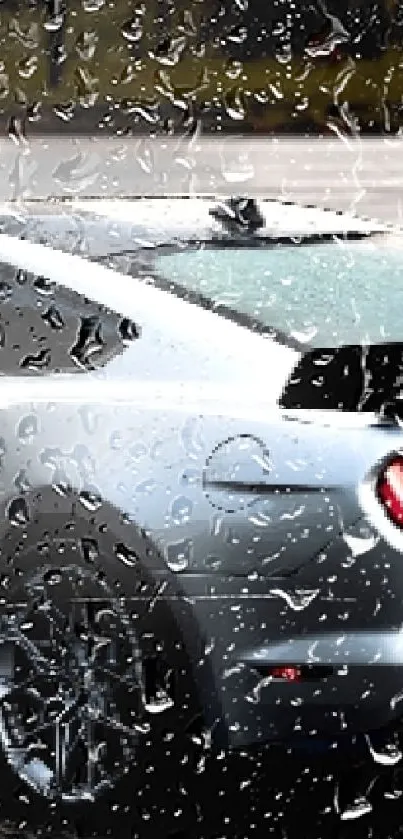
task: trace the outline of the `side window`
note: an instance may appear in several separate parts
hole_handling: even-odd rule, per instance
[[[34,275],[0,262],[0,375],[43,375],[92,371],[103,367],[124,350],[127,343],[139,337],[139,332],[135,325],[127,319],[72,291],[59,286],[46,277]]]

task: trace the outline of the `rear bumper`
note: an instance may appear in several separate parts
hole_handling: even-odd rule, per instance
[[[381,633],[379,637],[365,637],[363,663],[342,664],[339,658],[336,637],[326,636],[321,639],[324,648],[333,648],[334,655],[317,656],[315,665],[320,670],[319,661],[331,666],[333,674],[298,682],[284,682],[263,674],[269,673],[272,662],[297,662],[300,666],[313,661],[308,651],[316,645],[316,639],[308,638],[301,644],[280,645],[242,653],[242,679],[233,684],[232,692],[242,698],[239,706],[242,710],[241,726],[236,735],[229,738],[233,745],[241,745],[262,740],[291,741],[309,737],[336,738],[382,729],[401,716],[403,705],[403,658],[400,651],[401,664],[387,664],[377,660],[378,649],[383,646],[386,660],[394,658],[401,644],[401,637]],[[347,637],[346,645],[351,644],[351,649],[360,650],[362,635],[358,632]],[[254,706],[255,712],[245,714],[246,704]]]
[[[211,575],[185,575],[180,581],[202,644],[202,654],[195,664],[195,673],[203,703],[220,744],[235,747],[306,738],[337,738],[385,728],[403,716],[403,616],[403,557],[380,543],[343,570],[343,563],[348,553],[346,544],[341,540],[329,547],[325,560],[312,560],[300,573],[285,580],[232,578],[227,580]],[[287,665],[303,668],[302,679],[292,682],[272,677],[272,668]]]

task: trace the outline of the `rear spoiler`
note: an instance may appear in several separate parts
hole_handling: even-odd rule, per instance
[[[356,412],[360,411],[376,413],[390,419],[400,415],[399,408],[403,419],[403,403],[401,395],[403,380],[403,343],[386,343],[366,347],[358,345],[344,346],[337,349],[315,349],[303,354],[286,384],[279,402],[280,406],[287,409],[327,409]]]

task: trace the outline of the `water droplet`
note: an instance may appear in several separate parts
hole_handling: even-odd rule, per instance
[[[169,568],[173,572],[181,572],[187,569],[191,561],[193,549],[193,542],[189,539],[185,539],[167,545],[165,551],[166,562]]]
[[[244,120],[246,112],[243,97],[243,90],[236,88],[224,94],[224,104],[227,115],[233,120]]]
[[[275,53],[275,57],[278,63],[282,65],[286,65],[290,63],[292,59],[292,48],[290,43],[283,41]]]
[[[230,60],[226,66],[225,72],[226,76],[232,80],[235,80],[240,77],[243,71],[243,66],[241,62],[237,60]]]
[[[403,690],[401,691],[400,691],[391,698],[390,702],[390,706],[392,710],[396,710],[395,709],[399,703],[400,704],[403,700]]]
[[[17,474],[14,479],[14,484],[19,493],[23,494],[31,490],[31,485],[28,479],[26,471],[27,470],[21,469]]]
[[[7,509],[7,515],[12,525],[18,527],[25,526],[29,521],[29,510],[25,498],[21,497],[18,497],[11,500]]]
[[[201,422],[196,418],[189,418],[184,425],[181,432],[181,442],[188,456],[196,458],[202,453],[204,448],[203,443]]]
[[[100,353],[104,347],[104,342],[102,336],[102,325],[98,317],[94,317],[81,318],[81,322],[76,342],[69,351],[70,356],[76,365],[81,368],[88,369],[92,369],[92,357]]]
[[[4,72],[5,68],[3,62],[0,62],[0,99],[4,99],[8,96],[10,91],[9,82],[9,78],[8,73]]]
[[[87,538],[83,538],[81,541],[81,548],[83,556],[86,562],[93,564],[99,556],[99,549],[97,541],[93,539]]]
[[[72,489],[71,485],[71,481],[66,473],[61,467],[57,467],[54,472],[52,479],[52,487],[53,491],[57,493],[60,497],[64,497],[68,496]]]
[[[172,502],[170,509],[170,515],[172,519],[175,524],[182,524],[187,522],[191,518],[193,507],[192,503],[189,499],[184,496],[177,496]]]
[[[368,800],[364,797],[360,797],[355,800],[351,805],[340,812],[340,819],[343,821],[350,821],[355,820],[367,815],[372,812],[372,806]]]
[[[83,0],[83,3],[82,3],[84,11],[90,13],[99,11],[103,8],[105,0]]]
[[[129,63],[122,71],[119,80],[119,84],[129,84],[135,79],[137,74],[136,69],[134,65]]]
[[[27,105],[26,112],[27,118],[29,122],[38,122],[41,118],[41,102],[35,101]]]
[[[79,499],[82,505],[87,511],[91,512],[95,512],[101,508],[102,504],[102,498],[98,490],[92,487],[88,487],[80,492]]]
[[[183,472],[180,478],[180,483],[185,486],[194,486],[201,483],[201,476],[200,471],[194,468],[186,468]]]
[[[83,479],[87,484],[91,482],[95,472],[95,461],[87,446],[83,444],[76,445],[71,453],[70,458],[71,462],[76,465],[78,472],[82,475]]]
[[[63,579],[62,574],[59,570],[50,569],[44,573],[43,578],[44,583],[53,586],[61,583]]]
[[[193,36],[197,34],[197,28],[192,16],[192,11],[189,9],[184,9],[182,15],[182,19],[178,26],[178,31],[182,31],[189,36]]]
[[[139,461],[144,458],[147,454],[147,448],[144,443],[139,442],[132,445],[129,450],[129,454],[131,458],[135,461]]]
[[[64,328],[64,321],[61,315],[56,306],[51,305],[42,316],[43,321],[54,330],[60,330]]]
[[[136,149],[135,155],[140,167],[145,174],[151,174],[154,169],[154,156],[146,140],[141,140],[139,144]]]
[[[204,563],[205,567],[210,570],[215,571],[219,570],[223,564],[222,560],[218,557],[213,555],[209,555],[205,558]]]
[[[39,428],[39,424],[38,417],[34,414],[30,414],[20,420],[18,427],[18,436],[21,442],[29,444],[32,443],[34,438],[38,432]]]
[[[122,449],[124,443],[123,438],[120,432],[118,431],[113,431],[110,437],[109,444],[111,449],[117,451]]]
[[[14,93],[16,104],[22,107],[26,107],[28,103],[27,95],[26,94],[21,88],[17,87],[16,86]]]
[[[17,17],[11,19],[9,26],[9,37],[17,39],[26,49],[37,49],[39,46],[39,28],[38,24],[33,22],[24,28],[22,28]]]
[[[124,23],[121,31],[124,38],[128,41],[132,43],[138,43],[141,39],[143,35],[143,25],[140,17],[134,17]]]
[[[75,71],[75,84],[77,97],[80,105],[85,109],[92,108],[97,102],[99,95],[99,91],[98,84],[99,80],[91,75],[87,68],[77,67]]]
[[[56,115],[64,122],[69,122],[74,117],[75,113],[75,103],[71,101],[66,103],[62,103],[54,105],[53,110]]]
[[[34,371],[39,371],[45,369],[49,366],[51,359],[51,355],[50,350],[45,350],[40,351],[37,355],[28,355],[24,357],[20,362],[20,366],[22,369],[26,369]]]
[[[308,607],[319,594],[319,589],[313,590],[302,590],[286,591],[282,589],[272,589],[269,593],[273,596],[281,597],[293,611],[301,611]]]
[[[384,795],[385,799],[395,801],[401,798],[403,794],[403,790],[396,788],[394,788],[388,791],[385,791]]]
[[[121,339],[125,342],[129,343],[136,339],[140,338],[140,333],[139,329],[135,323],[127,318],[125,318],[120,321],[119,328],[119,332]]]
[[[375,749],[372,743],[369,735],[365,735],[365,739],[367,743],[369,752],[375,763],[385,766],[395,766],[401,761],[403,756],[402,753],[395,743],[386,743],[380,748]]]
[[[158,486],[156,482],[151,479],[146,479],[138,484],[135,489],[135,494],[140,494],[151,495],[155,490]]]
[[[55,14],[50,17],[44,21],[44,29],[48,32],[54,33],[60,30],[63,24],[64,20],[64,14]]]
[[[160,119],[160,105],[158,101],[154,100],[150,101],[146,101],[127,99],[122,99],[119,105],[119,108],[122,114],[127,115],[133,115],[138,116],[150,125],[155,125],[159,123]]]
[[[153,714],[157,714],[162,713],[168,710],[174,706],[174,700],[164,691],[162,690],[158,692],[157,697],[151,699],[145,702],[144,706],[147,712]]]
[[[306,330],[302,331],[295,330],[290,333],[292,338],[293,338],[301,343],[308,343],[312,341],[316,335],[318,330],[316,326],[306,327]]]
[[[240,44],[244,43],[248,36],[248,32],[247,27],[239,25],[234,27],[230,31],[227,35],[227,40],[233,43]]]
[[[134,550],[129,547],[123,543],[119,543],[114,546],[114,551],[116,556],[125,566],[133,568],[138,564],[139,558]]]
[[[99,423],[99,415],[96,414],[93,409],[88,406],[84,406],[80,408],[79,412],[85,431],[89,434],[93,434],[97,431]]]
[[[8,283],[4,281],[0,282],[0,302],[5,302],[11,299],[11,298],[13,294],[13,289],[11,285]]]
[[[223,160],[222,170],[222,174],[226,182],[230,184],[245,183],[254,177],[254,165],[246,159],[239,159],[231,162],[227,160]]]
[[[85,61],[89,61],[94,57],[98,40],[98,36],[96,32],[92,30],[88,31],[84,31],[78,36],[75,47],[76,50],[81,59]]]
[[[158,45],[154,52],[150,51],[149,56],[162,65],[173,67],[178,64],[186,47],[187,39],[184,35],[177,38],[166,39]]]
[[[259,704],[262,700],[262,692],[268,687],[270,687],[273,681],[273,677],[271,675],[261,678],[258,683],[254,686],[251,693],[246,696],[246,700],[252,704]]]
[[[324,9],[322,9],[331,26],[331,32],[325,37],[312,40],[305,48],[305,54],[311,58],[321,58],[331,56],[338,45],[348,42],[350,39],[350,35],[338,17],[330,14]]]
[[[353,558],[356,558],[374,549],[374,548],[379,542],[380,538],[374,534],[372,534],[366,537],[356,537],[344,532],[343,534],[343,538],[350,550]]]
[[[55,289],[55,283],[49,279],[43,276],[39,276],[34,279],[33,286],[38,295],[43,296],[51,296]]]
[[[210,524],[210,532],[212,536],[217,536],[221,533],[224,521],[223,516],[218,514],[211,517]]]
[[[41,452],[40,457],[40,462],[44,465],[52,469],[57,468],[60,462],[63,458],[62,451],[58,448],[46,448]]]
[[[18,72],[21,78],[25,79],[29,79],[33,76],[37,69],[38,65],[38,60],[37,56],[29,56],[24,58],[19,62],[18,67]]]
[[[25,127],[25,123],[24,119],[16,116],[12,116],[8,123],[8,135],[11,140],[17,145],[26,144]]]

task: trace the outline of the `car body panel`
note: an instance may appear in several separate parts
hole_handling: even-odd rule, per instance
[[[183,570],[203,572],[215,564],[223,573],[287,575],[312,557],[337,534],[362,514],[356,490],[379,460],[402,444],[399,428],[350,422],[348,432],[329,423],[304,422],[264,404],[259,407],[253,401],[253,410],[227,387],[225,416],[222,411],[222,394],[193,386],[189,392],[185,383],[174,389],[153,383],[129,391],[130,383],[124,379],[118,388],[92,374],[82,377],[6,380],[1,390],[2,434],[8,445],[3,460],[4,499],[6,508],[11,499],[5,487],[13,488],[21,456],[31,463],[26,476],[33,489],[54,483],[58,471],[78,495],[85,479],[98,488],[105,502],[117,508],[150,533],[171,565],[184,565]],[[186,555],[181,561],[174,558],[184,550]],[[84,461],[83,472],[76,457]]]
[[[13,237],[0,233],[0,260],[37,275],[50,274],[53,281],[116,312],[124,310],[125,316],[133,319],[143,331],[144,337],[127,352],[117,357],[109,367],[108,374],[113,378],[132,378],[148,380],[152,378],[163,381],[167,378],[182,381],[194,377],[196,369],[202,380],[251,380],[250,371],[254,369],[257,392],[260,387],[261,378],[269,368],[274,379],[273,400],[280,394],[276,382],[283,383],[286,372],[291,372],[297,356],[291,348],[282,346],[269,339],[262,343],[258,336],[214,314],[191,305],[186,306],[186,318],[183,318],[183,301],[131,277],[120,275],[118,283],[115,273],[102,265],[86,262],[83,274],[83,263],[77,255],[67,254],[27,241],[21,241],[17,251]],[[210,335],[206,346],[206,331]]]
[[[48,529],[62,550],[67,523],[96,542],[109,570],[124,580],[123,601],[141,601],[155,615],[157,635],[163,638],[164,626],[159,610],[164,603],[174,616],[190,656],[205,718],[221,744],[237,746],[315,733],[337,734],[387,723],[399,713],[397,697],[401,680],[402,558],[374,524],[359,489],[387,455],[403,448],[401,426],[374,412],[279,408],[280,396],[308,348],[265,336],[145,282],[93,262],[111,253],[123,256],[183,242],[248,240],[249,230],[230,231],[210,215],[214,201],[174,200],[122,203],[82,202],[53,217],[32,208],[20,219],[2,216],[0,261],[26,273],[52,282],[46,288],[46,305],[59,299],[56,284],[74,296],[73,314],[78,324],[81,305],[120,335],[100,364],[75,364],[76,371],[55,371],[52,357],[44,368],[18,368],[0,377],[0,411],[2,450],[0,535],[4,555],[14,564],[25,544],[36,546]],[[383,232],[379,226],[343,216],[264,202],[264,226],[252,234],[263,242],[285,237],[367,235]],[[289,685],[269,676],[271,665],[311,665],[332,666],[331,674]],[[151,582],[143,596],[134,583],[139,564]],[[138,562],[139,532],[155,549]],[[43,287],[32,292],[33,309],[43,307]],[[120,329],[123,318],[136,324],[129,337]],[[29,292],[24,305],[29,318]]]

